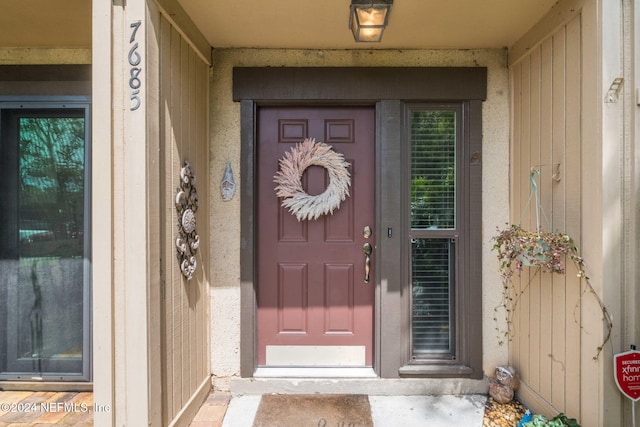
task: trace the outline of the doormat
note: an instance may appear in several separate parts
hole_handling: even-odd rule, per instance
[[[373,427],[369,401],[367,395],[296,395],[274,394],[262,396],[252,427],[331,427],[335,426],[356,427]]]

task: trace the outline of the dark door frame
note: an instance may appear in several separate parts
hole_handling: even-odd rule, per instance
[[[86,110],[86,173],[85,182],[87,186],[85,213],[88,217],[86,225],[87,231],[91,229],[91,212],[90,208],[91,192],[90,185],[91,161],[91,105],[92,101],[91,90],[91,65],[81,64],[56,64],[52,65],[0,65],[0,102],[3,108],[81,108]],[[83,273],[87,279],[88,287],[84,300],[83,315],[86,319],[83,338],[88,346],[84,349],[82,375],[55,375],[45,377],[42,382],[29,381],[30,386],[42,390],[91,390],[93,375],[92,286],[90,270],[91,256],[91,246],[90,233],[85,232],[85,247],[86,253]],[[1,382],[4,389],[22,389],[25,381],[12,381],[10,377],[4,377]]]
[[[83,228],[82,232],[83,248],[82,271],[83,280],[82,313],[83,322],[82,329],[82,357],[80,361],[54,360],[47,361],[49,368],[54,372],[30,372],[27,367],[34,362],[11,360],[17,353],[13,345],[7,345],[6,361],[12,368],[0,374],[0,381],[34,381],[34,378],[41,378],[36,381],[55,382],[87,382],[92,380],[92,316],[91,303],[92,299],[91,262],[91,212],[90,208],[91,194],[91,150],[90,97],[72,96],[31,97],[25,96],[18,101],[11,97],[0,97],[0,116],[3,120],[18,117],[76,117],[78,112],[82,112],[82,117],[85,121],[84,142],[84,171]],[[16,129],[8,125],[0,131],[2,138],[17,138]],[[2,256],[17,257],[17,247],[11,247]],[[8,234],[13,236],[17,243],[17,229],[11,229]],[[0,154],[0,165],[4,165],[5,160]],[[15,163],[16,158],[9,159]],[[3,189],[4,193],[11,193]]]
[[[379,376],[385,378],[398,378],[407,359],[402,350],[406,347],[406,335],[397,330],[407,312],[403,305],[402,286],[407,277],[402,267],[403,250],[401,229],[405,225],[401,208],[403,198],[398,190],[403,185],[402,174],[392,172],[401,170],[403,164],[401,144],[403,132],[404,102],[468,102],[470,129],[473,148],[478,150],[478,157],[474,157],[478,164],[481,151],[482,101],[486,99],[487,69],[483,67],[387,67],[376,68],[354,67],[307,67],[299,68],[277,67],[266,68],[238,67],[233,69],[233,99],[241,104],[241,181],[243,185],[241,193],[241,377],[253,377],[257,364],[256,288],[257,282],[256,220],[256,108],[260,105],[376,105],[376,192],[375,277],[374,369]],[[481,299],[481,238],[471,244],[478,256],[472,267],[473,275],[480,283],[471,290],[474,298],[469,301],[470,316],[475,320],[468,325],[467,336],[478,336],[478,343],[464,366],[427,367],[419,372],[405,372],[403,376],[425,376],[482,378],[481,315],[482,310]],[[477,167],[473,180],[481,189],[481,168]],[[471,219],[481,224],[481,216]]]

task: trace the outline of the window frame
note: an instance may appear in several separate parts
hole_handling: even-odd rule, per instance
[[[473,101],[464,101],[452,102],[405,102],[402,106],[402,128],[401,143],[403,170],[402,178],[403,260],[404,277],[403,286],[403,305],[404,321],[408,326],[404,339],[403,352],[404,365],[399,370],[400,376],[434,376],[482,378],[482,356],[481,249],[482,234],[481,229],[481,124],[472,113]],[[411,196],[411,113],[418,110],[456,110],[456,220],[454,229],[412,229],[410,208]],[[451,332],[451,353],[434,353],[428,356],[413,354],[412,326],[413,322],[412,279],[412,240],[418,238],[451,239],[453,246],[454,265],[452,269],[450,296],[453,300],[450,308],[453,326]]]
[[[408,327],[413,328],[413,288],[412,277],[413,265],[412,246],[415,239],[428,239],[449,240],[453,245],[453,266],[449,280],[454,283],[450,286],[450,327],[450,352],[434,352],[428,357],[417,358],[414,354],[413,331],[409,333],[409,349],[408,364],[421,365],[437,362],[455,361],[458,357],[457,353],[463,344],[459,340],[460,335],[457,329],[459,322],[457,318],[459,312],[457,295],[461,292],[458,288],[460,274],[458,265],[463,261],[458,240],[459,236],[466,233],[465,226],[466,206],[463,189],[466,176],[462,161],[464,149],[462,103],[414,103],[405,105],[405,131],[407,164],[404,189],[407,193],[406,218],[408,238],[408,278],[409,312],[411,316]],[[433,229],[423,228],[413,228],[411,215],[412,155],[412,114],[417,111],[455,111],[455,209],[454,227]]]

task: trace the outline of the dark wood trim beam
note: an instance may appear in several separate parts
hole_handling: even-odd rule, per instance
[[[403,108],[401,101],[384,100],[378,103],[377,113],[378,143],[380,147],[377,159],[377,178],[379,182],[377,196],[377,229],[378,247],[376,260],[379,295],[376,316],[379,345],[376,349],[379,362],[379,375],[384,378],[398,378],[398,368],[404,364],[404,333],[399,326],[403,324],[402,287],[404,278],[403,249],[402,190],[402,174],[398,173],[403,168],[402,134],[403,118]]]
[[[255,241],[255,204],[254,191],[256,164],[255,125],[255,104],[249,100],[243,100],[241,104],[241,121],[243,125],[241,129],[241,180],[244,189],[240,192],[241,198],[241,283],[241,314],[240,373],[243,378],[252,377],[256,366],[256,322],[255,318],[256,308],[255,288],[256,280],[255,255],[254,251]]]
[[[91,92],[91,65],[0,65],[0,93],[4,96],[89,96]]]
[[[236,67],[233,71],[233,100],[238,101],[250,99],[256,101],[326,101],[374,101],[385,99],[445,101],[486,100],[487,69],[483,67],[382,67],[378,68],[358,67],[286,67],[270,68]]]
[[[482,306],[482,223],[482,101],[471,101],[468,106],[469,116],[469,151],[468,155],[469,191],[469,210],[470,214],[468,218],[468,242],[469,254],[467,258],[466,272],[467,276],[466,286],[470,286],[466,293],[470,298],[464,303],[467,314],[464,318],[468,323],[466,327],[468,342],[468,351],[467,358],[469,366],[474,370],[470,378],[477,379],[483,379],[483,374]]]
[[[0,66],[0,81],[91,81],[91,65],[79,65],[71,64],[69,65],[4,65]]]

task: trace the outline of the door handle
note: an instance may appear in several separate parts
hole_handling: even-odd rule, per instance
[[[365,256],[365,270],[364,283],[369,283],[370,279],[370,268],[371,260],[370,256],[372,252],[372,245],[369,243],[365,243],[363,246],[363,252]]]

